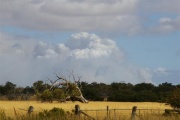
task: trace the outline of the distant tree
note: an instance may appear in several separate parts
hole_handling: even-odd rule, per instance
[[[159,84],[156,89],[155,91],[158,97],[158,100],[161,102],[166,102],[167,97],[168,97],[175,88],[174,84],[173,86],[172,83],[170,83],[164,82],[166,83]]]
[[[112,83],[111,84],[111,96],[109,98],[110,101],[125,101],[123,102],[129,101],[133,101],[134,95],[135,93],[133,89],[134,86],[132,84],[128,83],[127,84],[123,82],[116,83],[114,82]]]
[[[170,94],[166,101],[168,103],[174,108],[180,108],[180,87],[179,89],[178,87],[174,89]]]
[[[112,83],[111,84],[111,90],[115,92],[119,91],[117,92],[124,90],[130,90],[135,91],[133,90],[134,86],[132,84],[128,83],[127,84],[123,82],[116,83],[114,82]]]
[[[43,92],[40,97],[42,102],[52,102],[53,100],[53,95],[51,91],[50,90],[47,90],[43,91]]]
[[[35,89],[34,91],[33,87],[26,86],[25,89],[24,87],[21,93],[21,100],[29,100],[31,95],[35,94]]]
[[[157,88],[157,91],[160,92],[166,92],[164,93],[168,92],[173,91],[175,88],[174,84],[173,86],[172,83],[170,83],[164,82],[166,83],[159,84]]]
[[[90,84],[86,83],[87,82],[82,82],[81,84],[82,88],[82,92],[85,98],[90,99],[88,100],[98,101],[102,101],[103,100],[102,96],[99,95],[99,93],[98,88],[99,90],[98,85],[99,87],[98,83],[94,82]]]
[[[136,84],[134,87],[134,90],[137,92],[139,92],[143,90],[147,90],[151,91],[156,87],[151,83],[138,83],[140,84]]]
[[[112,101],[117,101],[126,102],[130,102],[134,101],[135,92],[133,90],[129,90],[125,89],[126,90],[123,90],[116,92],[111,96],[110,96],[109,100]]]
[[[52,95],[53,93],[53,97],[55,100],[62,101],[66,99],[66,97],[64,91],[62,89],[56,88],[58,89],[53,90]]]
[[[156,94],[149,90],[143,90],[140,92],[136,92],[136,94],[134,98],[135,101],[138,102],[154,102],[158,101],[158,98]]]
[[[19,95],[23,93],[24,88],[22,87],[18,87],[16,88],[15,89],[15,94]]]
[[[8,83],[7,81],[4,87],[4,90],[6,95],[9,94],[14,94],[15,92],[16,85],[8,81]]]
[[[45,90],[49,89],[50,87],[50,85],[46,84],[44,84],[44,82],[40,80],[36,81],[34,84],[33,82],[33,87],[36,92],[41,93]]]
[[[103,101],[107,101],[109,97],[110,95],[111,97],[111,93],[110,88],[111,88],[110,85],[108,85],[104,83],[100,83],[96,86],[98,95],[102,98]]]
[[[35,94],[35,89],[34,91],[33,87],[26,86],[23,90],[23,94]]]
[[[151,83],[140,83],[133,86],[135,87],[133,89],[136,93],[134,97],[134,101],[143,102],[151,102],[149,101],[155,102],[159,101],[158,94],[158,88]]]
[[[5,90],[3,85],[0,85],[0,93],[1,95],[5,95]]]

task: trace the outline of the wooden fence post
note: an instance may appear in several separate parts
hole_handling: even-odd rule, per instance
[[[136,112],[137,106],[134,106],[132,109],[131,120],[135,120]]]
[[[31,114],[33,112],[34,108],[33,106],[29,106],[28,110],[28,114]]]
[[[75,105],[75,115],[80,115],[80,106],[79,105]]]
[[[107,106],[107,120],[109,119],[109,106]]]

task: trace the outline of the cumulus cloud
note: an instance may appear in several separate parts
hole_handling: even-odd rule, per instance
[[[70,40],[68,41],[67,46],[72,52],[71,51],[71,55],[78,59],[81,58],[96,58],[105,56],[108,57],[114,53],[114,51],[118,51],[118,47],[117,47],[115,42],[109,39],[102,39],[97,36],[98,35],[93,34],[89,34],[85,32],[80,32],[82,33],[73,34]],[[123,58],[123,54],[121,51],[120,56],[121,54]]]
[[[96,81],[97,82],[111,83],[112,82],[120,82],[122,81],[134,83],[145,82],[152,82],[152,78],[150,69],[144,68],[140,68],[129,63],[124,52],[116,45],[115,41],[106,38],[102,38],[94,34],[90,34],[85,32],[81,32],[73,34],[65,43],[54,44],[40,41],[34,42],[31,41],[34,44],[28,44],[31,42],[29,41],[24,42],[17,40],[13,40],[13,37],[9,37],[9,41],[4,34],[1,34],[1,38],[5,38],[0,40],[4,47],[5,46],[6,51],[1,49],[0,53],[1,62],[0,71],[1,69],[0,75],[1,83],[8,81],[11,81],[19,85],[30,85],[34,82],[40,79],[44,80],[48,79],[45,77],[54,78],[54,73],[59,73],[67,75],[68,73],[67,69],[69,70],[73,70],[75,74],[83,75],[82,81],[92,82]],[[17,55],[16,53],[18,49],[19,53]],[[25,46],[31,45],[28,47]]]

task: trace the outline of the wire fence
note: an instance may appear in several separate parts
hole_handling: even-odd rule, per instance
[[[153,116],[162,114],[166,111],[163,109],[136,109],[134,112],[134,116],[133,113],[133,109],[109,109],[108,105],[107,108],[108,109],[104,109],[88,110],[79,110],[85,115],[79,114],[79,115],[81,119],[82,120],[94,119],[95,120],[134,120],[136,116],[136,120],[137,119],[145,115],[148,116],[146,115]]]

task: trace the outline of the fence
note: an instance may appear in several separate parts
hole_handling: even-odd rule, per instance
[[[157,115],[162,114],[166,111],[165,110],[159,109],[139,109],[135,106],[131,109],[110,109],[108,105],[106,108],[106,109],[87,110],[81,110],[79,105],[75,105],[75,114],[79,116],[81,120],[86,120],[90,119],[97,120],[127,120],[125,119],[131,120],[135,120],[136,117],[137,119],[144,115]]]

